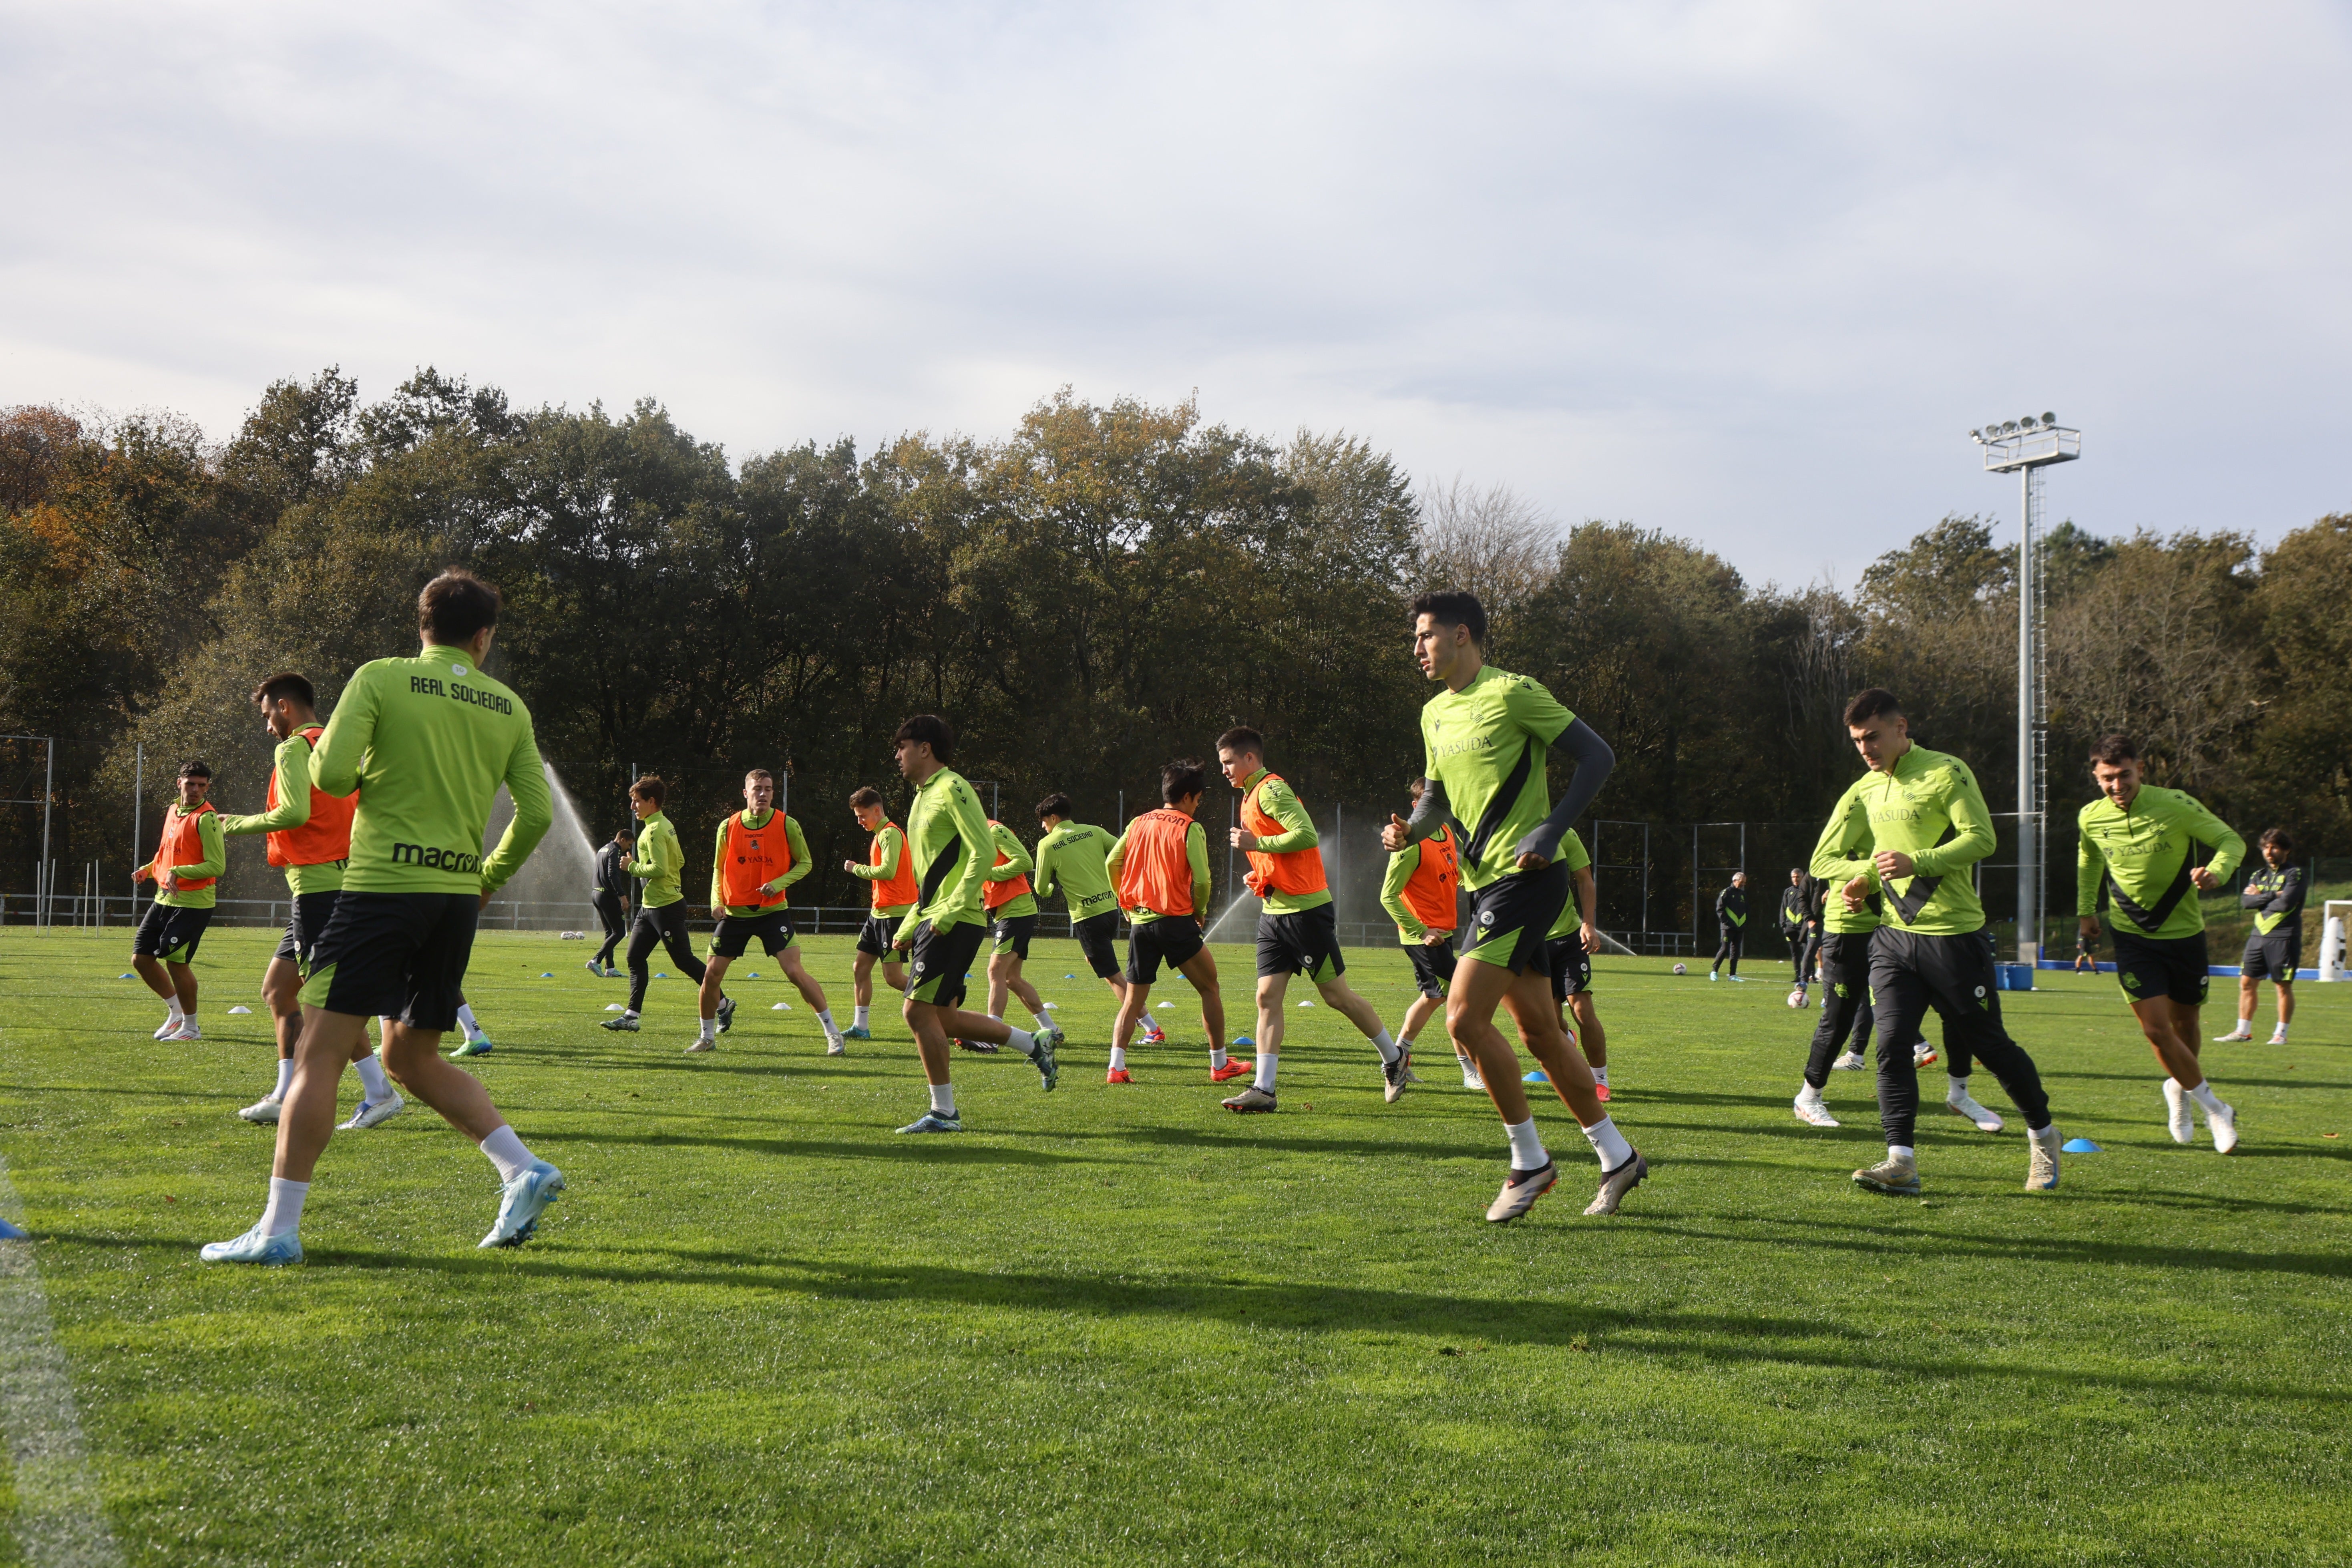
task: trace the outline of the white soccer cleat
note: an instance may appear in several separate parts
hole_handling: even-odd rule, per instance
[[[1973,1123],[1980,1131],[1996,1132],[2003,1131],[2004,1121],[1999,1114],[1983,1106],[1963,1089],[1956,1095],[1948,1095],[1948,1109]]]
[[[397,1091],[394,1091],[389,1099],[382,1101],[363,1100],[352,1116],[339,1130],[370,1130],[406,1110],[406,1101]]]
[[[1832,1070],[1849,1071],[1864,1069],[1868,1065],[1866,1058],[1861,1052],[1848,1051],[1838,1058],[1832,1065]]]
[[[2028,1191],[2055,1191],[2059,1185],[2062,1141],[2057,1128],[2053,1123],[2038,1131],[2029,1130],[2029,1169],[2025,1186]]]
[[[531,1165],[503,1184],[501,1207],[492,1227],[477,1247],[481,1248],[518,1247],[532,1237],[541,1215],[567,1186],[561,1171],[546,1162],[535,1160]]]
[[[1796,1097],[1792,1102],[1794,1113],[1797,1119],[1815,1127],[1833,1129],[1841,1125],[1816,1093],[1810,1090]]]
[[[2283,1047],[2289,1043],[2287,1036],[2283,1032],[2274,1032],[2268,1041],[2269,1045]]]
[[[191,1018],[184,1021],[179,1029],[164,1037],[170,1041],[187,1042],[198,1041],[201,1037],[201,1030],[194,1019]]]
[[[183,1026],[184,1020],[181,1016],[168,1016],[163,1024],[153,1032],[152,1037],[156,1040],[163,1040],[173,1037]]]
[[[301,1262],[304,1255],[298,1232],[291,1230],[265,1236],[258,1222],[249,1231],[233,1240],[207,1244],[200,1249],[200,1259],[208,1263],[240,1263],[277,1266]]]
[[[239,1118],[250,1123],[262,1124],[276,1124],[280,1119],[283,1102],[275,1095],[267,1097],[253,1105],[241,1109],[237,1113]]]
[[[2213,1037],[2214,1043],[2250,1043],[2253,1038],[2252,1031],[2243,1029],[2234,1029],[2231,1032]]]
[[[2168,1078],[2163,1083],[2163,1091],[2168,1109],[2168,1123],[2171,1137],[2179,1144],[2187,1145],[2194,1142],[2194,1122],[2189,1094],[2177,1080]]]
[[[1938,1059],[1937,1051],[1923,1040],[1914,1044],[1913,1052],[1915,1068],[1932,1065]]]
[[[2207,1120],[2216,1153],[2227,1154],[2233,1151],[2240,1140],[2235,1123],[2233,1108],[2224,1101],[2218,1111],[2209,1111]]]

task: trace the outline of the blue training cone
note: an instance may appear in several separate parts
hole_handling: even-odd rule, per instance
[[[1245,1035],[1242,1035],[1234,1037],[1232,1043],[1232,1047],[1246,1047],[1254,1048],[1255,1043],[1253,1037]]]
[[[552,978],[553,976],[551,972],[543,972],[541,978]]]
[[[2078,1137],[2068,1141],[2062,1145],[2062,1152],[2073,1153],[2104,1152],[2101,1146],[2086,1138]]]
[[[119,979],[131,979],[135,978],[134,973],[127,972],[119,975]]]
[[[1523,1075],[1522,1082],[1528,1084],[1549,1084],[1550,1080],[1543,1070],[1539,1068]]]
[[[29,1233],[22,1228],[5,1220],[0,1220],[0,1240],[19,1239],[30,1239]]]

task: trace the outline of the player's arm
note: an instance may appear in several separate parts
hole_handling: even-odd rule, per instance
[[[1859,782],[1842,796],[1819,837],[1807,868],[1811,874],[1835,888],[1838,896],[1850,910],[1858,909],[1878,882],[1872,853],[1874,840],[1866,806],[1861,799]]]
[[[1051,834],[1040,841],[1035,856],[1034,873],[1032,879],[1033,894],[1041,903],[1052,895],[1055,885],[1054,868],[1058,847]]]
[[[1009,881],[1026,874],[1034,865],[1032,858],[1016,835],[1008,827],[999,825],[989,827],[987,836],[1004,858],[1003,864],[988,866],[983,871],[984,879],[992,883]]]
[[[1280,824],[1285,831],[1276,835],[1256,837],[1254,842],[1257,852],[1272,854],[1286,853],[1317,847],[1320,838],[1309,816],[1286,782],[1270,777],[1260,786],[1257,796],[1259,808]]]
[[[1423,942],[1427,934],[1426,929],[1415,917],[1402,897],[1403,890],[1419,864],[1422,849],[1416,845],[1391,854],[1380,895],[1381,905],[1389,913],[1406,941],[1416,943]]]
[[[1571,877],[1580,914],[1581,930],[1580,935],[1588,954],[1593,953],[1597,933],[1597,881],[1589,864],[1573,868]]]
[[[879,864],[862,864],[845,861],[845,868],[854,877],[869,881],[885,879],[893,874],[898,867],[904,842],[903,833],[894,825],[886,824],[876,836],[883,852]]]
[[[1548,862],[1557,858],[1561,840],[1589,808],[1614,768],[1614,752],[1606,742],[1536,682],[1525,682],[1532,696],[1515,689],[1508,700],[1510,710],[1536,738],[1575,765],[1569,784],[1546,818],[1514,847],[1521,858],[1534,855]]]
[[[2081,825],[2078,818],[2077,882],[2077,912],[2081,931],[2086,934],[2095,933],[2097,926],[2097,900],[2105,869],[2105,857],[2093,834]]]
[[[2247,848],[2242,837],[2193,796],[2181,795],[2183,821],[2195,843],[2215,845],[2215,851],[2203,867],[2192,871],[2192,879],[2200,889],[2210,889],[2225,882],[2243,861]]]
[[[1381,840],[1384,847],[1394,853],[1435,836],[1452,820],[1444,787],[1437,775],[1433,757],[1425,763],[1425,786],[1410,816],[1400,820],[1392,815],[1390,822],[1382,830]]]
[[[1106,871],[1115,891],[1121,875],[1129,841],[1129,832],[1123,832],[1113,844],[1106,858]]]
[[[553,824],[552,799],[532,727],[526,711],[523,727],[509,755],[504,779],[513,805],[513,816],[491,856],[483,862],[481,872],[483,898],[505,884],[521,867]]]
[[[950,791],[949,806],[967,850],[955,889],[943,891],[950,905],[959,910],[982,904],[983,882],[992,858],[988,848],[996,842],[988,819],[967,784]]]
[[[2304,872],[2301,867],[2292,867],[2282,871],[2276,895],[2266,912],[2283,914],[2298,911],[2304,904]]]
[[[1205,925],[1212,889],[1205,831],[1196,819],[1188,827],[1185,839],[1187,858],[1192,883],[1192,900],[1197,921]]]
[[[278,806],[261,814],[223,816],[220,826],[224,834],[236,836],[290,830],[306,825],[310,816],[310,757],[311,747],[299,734],[287,738],[276,750],[273,764]]]
[[[792,864],[782,875],[767,885],[770,891],[782,891],[809,874],[814,868],[803,830],[796,819],[786,815],[784,821]]]
[[[726,842],[727,818],[722,816],[714,838],[711,876],[708,903],[716,917],[724,910],[721,902],[722,889],[721,873]]]
[[[635,842],[636,854],[625,862],[632,876],[649,881],[661,877],[673,868],[669,855],[669,847],[675,843],[674,829],[641,825]],[[677,860],[682,863],[682,847],[678,848]]]
[[[1945,842],[1910,853],[1911,875],[1938,876],[1961,871],[1992,853],[1997,840],[1990,809],[1972,773],[1957,763],[1951,771],[1945,804],[1954,837]]]
[[[176,889],[185,881],[221,877],[226,866],[225,842],[219,814],[215,811],[202,814],[197,820],[201,861],[174,867],[169,874],[171,887]]]
[[[310,782],[331,795],[348,795],[359,787],[359,768],[372,742],[381,706],[380,665],[373,663],[362,666],[345,688],[310,758]],[[544,793],[543,778],[539,784]]]

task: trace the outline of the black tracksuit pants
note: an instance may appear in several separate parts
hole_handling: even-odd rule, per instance
[[[1983,931],[1961,935],[1929,935],[1881,926],[1870,938],[1870,984],[1878,1016],[1877,1083],[1883,1129],[1889,1144],[1914,1145],[1918,1097],[1917,1072],[1910,1047],[1931,1006],[1943,1021],[1946,1045],[1955,1069],[1979,1060],[1993,1072],[2032,1131],[2051,1124],[2047,1098],[2032,1058],[2008,1036],[2001,1023],[1991,942]]]
[[[598,889],[592,900],[604,934],[604,940],[593,961],[601,967],[611,968],[616,949],[628,931],[625,906],[619,895],[606,889]]]
[[[1870,932],[1830,933],[1820,939],[1824,996],[1804,1072],[1804,1082],[1817,1090],[1825,1087],[1832,1064],[1851,1037],[1854,1052],[1867,1053],[1873,1025],[1873,1008],[1869,987]]]
[[[693,952],[688,929],[686,902],[682,900],[656,908],[639,907],[632,927],[626,958],[630,978],[629,1010],[640,1012],[650,976],[647,958],[656,945],[663,945],[673,962],[698,985],[708,966]]]
[[[1728,973],[1736,976],[1744,944],[1744,928],[1727,922],[1719,922],[1719,944],[1711,965],[1711,971],[1723,968],[1728,959]]]

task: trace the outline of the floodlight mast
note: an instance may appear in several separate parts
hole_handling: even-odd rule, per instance
[[[2018,577],[2020,606],[2018,668],[2018,961],[2028,963],[2039,963],[2046,805],[2044,784],[2047,725],[2046,697],[2042,677],[2045,609],[2040,531],[2040,469],[2081,458],[2081,432],[2059,426],[2051,413],[1989,425],[1969,434],[1984,450],[1985,471],[2021,474],[2021,532]]]

